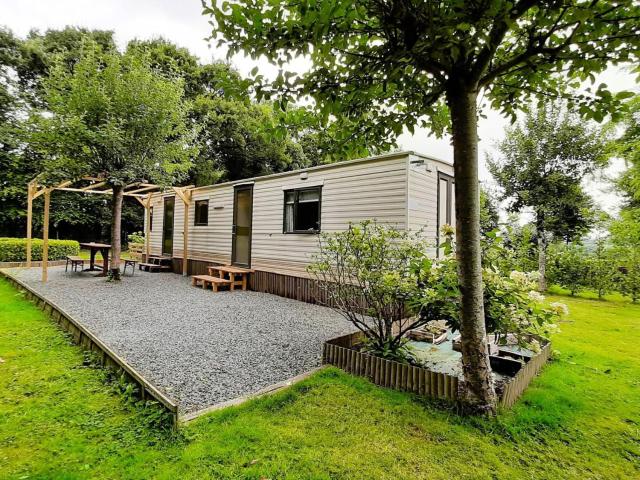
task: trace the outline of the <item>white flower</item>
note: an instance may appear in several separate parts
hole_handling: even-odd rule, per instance
[[[569,310],[566,304],[559,302],[554,302],[550,304],[551,309],[558,315],[561,316],[565,316],[569,314]]]
[[[528,298],[532,301],[538,303],[539,303],[543,302],[545,298],[543,295],[536,291],[530,291],[528,294]]]
[[[511,272],[509,276],[511,280],[521,283],[523,283],[527,281],[527,277],[525,273],[518,271],[515,270]]]

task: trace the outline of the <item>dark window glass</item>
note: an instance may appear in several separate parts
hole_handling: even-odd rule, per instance
[[[149,216],[149,231],[152,231],[153,229],[153,207],[150,207]]]
[[[285,191],[284,202],[284,233],[316,233],[320,231],[321,199],[321,187]]]
[[[199,200],[195,202],[195,226],[204,226],[208,225],[208,200]]]

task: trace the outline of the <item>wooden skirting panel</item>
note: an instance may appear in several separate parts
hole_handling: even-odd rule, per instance
[[[509,408],[514,405],[533,379],[549,359],[551,355],[551,343],[549,342],[542,348],[540,353],[528,361],[521,369],[510,382],[506,384],[500,399],[500,405]]]
[[[423,396],[456,402],[458,398],[458,378],[444,373],[437,372],[421,367],[404,364],[359,352],[350,348],[362,338],[362,333],[357,333],[344,336],[325,342],[323,349],[323,363],[333,365],[349,373],[367,378],[377,385],[398,390],[410,392]]]
[[[316,285],[312,279],[261,271],[257,271],[251,276],[250,283],[250,288],[255,291],[268,293],[309,303],[327,305],[327,298],[325,292]]]
[[[177,425],[178,417],[178,408],[176,404],[162,393],[124,360],[120,357],[75,319],[54,303],[32,289],[21,281],[4,272],[0,271],[0,275],[3,276],[17,288],[25,293],[26,298],[31,301],[42,310],[64,330],[70,334],[74,342],[84,350],[94,352],[99,363],[106,368],[112,368],[118,373],[124,375],[128,381],[136,385],[141,398],[152,397],[167,409],[172,417],[174,425]]]
[[[326,305],[326,295],[315,283],[313,279],[257,270],[250,277],[249,288],[255,291],[272,294],[305,302],[310,303]],[[188,259],[188,275],[199,275],[208,273],[208,266],[218,264],[220,264],[214,261],[208,261]],[[182,273],[182,258],[173,257],[172,266],[173,273]]]

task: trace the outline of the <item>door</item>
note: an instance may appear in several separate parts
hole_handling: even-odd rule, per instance
[[[175,197],[165,197],[164,202],[163,227],[162,244],[162,255],[172,256],[173,252],[174,219]]]
[[[232,264],[243,267],[250,267],[251,261],[251,241],[252,219],[252,201],[253,185],[244,185],[235,187],[234,192],[234,203],[232,233]]]

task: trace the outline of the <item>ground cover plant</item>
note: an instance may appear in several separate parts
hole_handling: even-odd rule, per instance
[[[581,298],[552,297],[548,300],[568,302],[571,314],[553,343],[558,357],[544,369],[512,411],[501,412],[496,419],[466,419],[451,411],[404,393],[383,389],[330,368],[283,392],[203,417],[174,434],[151,426],[147,414],[131,406],[105,382],[101,371],[83,365],[84,357],[47,318],[4,280],[0,282],[0,478],[160,478],[164,479],[249,478],[367,478],[462,478],[611,479],[636,478],[640,473],[640,358],[636,355],[640,334],[640,306],[618,301],[598,301]]]

